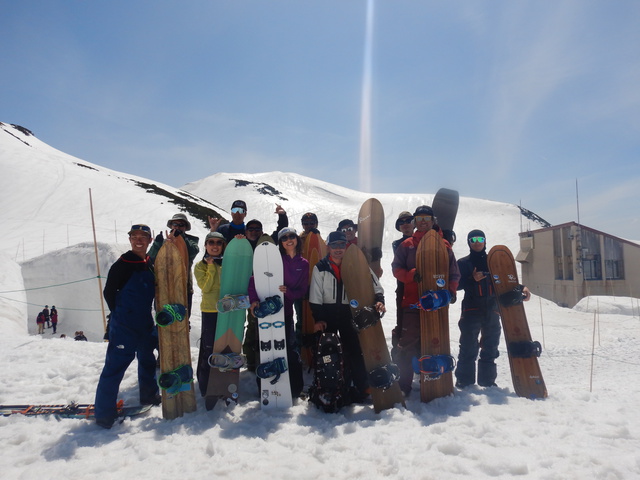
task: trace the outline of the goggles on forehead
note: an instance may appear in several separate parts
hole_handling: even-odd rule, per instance
[[[231,213],[242,214],[246,213],[245,212],[245,209],[241,207],[235,207],[231,209]]]
[[[137,225],[132,225],[129,234],[131,234],[136,231],[140,231],[145,232],[151,235],[151,231],[149,226],[141,224],[135,224]]]
[[[344,233],[346,232],[350,232],[357,231],[357,228],[353,226],[349,226],[351,227],[344,227],[339,230]]]
[[[484,243],[485,241],[485,237],[479,236],[474,236],[476,237],[471,237],[469,240],[470,243]]]

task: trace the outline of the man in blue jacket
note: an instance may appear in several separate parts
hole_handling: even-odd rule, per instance
[[[136,356],[138,360],[138,376],[140,404],[159,404],[160,400],[156,378],[156,362],[154,351],[157,345],[157,335],[151,311],[152,304],[155,294],[155,280],[147,250],[151,242],[151,229],[146,225],[132,225],[129,235],[131,249],[120,257],[110,268],[104,290],[104,296],[110,310],[109,339],[104,367],[100,377],[96,393],[95,406],[96,423],[103,428],[111,428],[117,416],[117,397],[120,384],[128,367]]]

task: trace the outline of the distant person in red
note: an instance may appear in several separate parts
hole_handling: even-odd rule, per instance
[[[53,330],[52,334],[56,334],[58,319],[58,313],[56,308],[54,304],[51,309],[50,316],[51,314],[51,322]]]
[[[44,334],[45,317],[44,313],[42,311],[38,313],[37,320],[36,320],[38,328],[38,334]]]

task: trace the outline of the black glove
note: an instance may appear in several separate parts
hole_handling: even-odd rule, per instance
[[[456,292],[449,292],[451,293],[451,297],[450,304],[455,304],[457,300],[457,296]]]
[[[416,273],[415,271],[413,279],[416,283],[420,283],[422,280],[422,278],[419,272],[416,269]]]
[[[162,244],[164,239],[162,232],[158,234],[155,239],[155,242]]]

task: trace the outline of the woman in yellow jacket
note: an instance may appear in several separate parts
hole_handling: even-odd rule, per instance
[[[197,284],[202,291],[201,311],[202,315],[202,325],[198,361],[196,373],[200,390],[202,397],[206,394],[210,368],[208,361],[209,357],[213,352],[213,347],[217,322],[217,304],[220,293],[221,267],[223,254],[226,246],[226,241],[223,235],[217,232],[210,232],[205,239],[205,254],[203,259],[195,265],[194,272]]]

